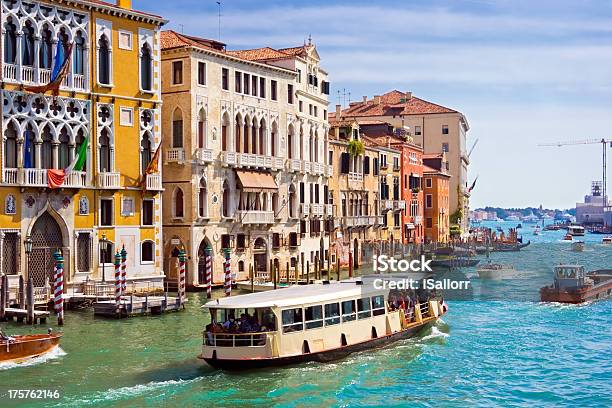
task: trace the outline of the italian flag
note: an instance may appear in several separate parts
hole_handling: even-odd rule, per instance
[[[79,148],[79,149],[75,157],[71,163],[64,169],[48,169],[48,187],[52,189],[63,187],[62,186],[67,175],[74,171],[82,171],[85,164],[87,151],[88,142],[88,138],[87,136]]]

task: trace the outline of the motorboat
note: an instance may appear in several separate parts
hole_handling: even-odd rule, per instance
[[[573,236],[584,236],[585,234],[585,228],[581,226],[575,225],[572,225],[568,226],[568,234],[569,234]]]
[[[540,227],[536,225],[533,231],[533,235],[537,236],[541,234],[541,229]]]
[[[571,251],[580,252],[584,251],[585,245],[584,241],[576,241],[572,242]]]
[[[612,236],[607,236],[602,239],[602,244],[611,245],[612,245]]]
[[[249,279],[248,281],[240,281],[236,283],[236,287],[241,290],[251,292],[259,292],[271,290],[275,290],[274,282],[268,281],[256,281],[252,283]],[[287,287],[291,285],[291,284],[284,282],[277,282],[276,289]]]
[[[573,241],[573,236],[571,234],[567,233],[562,240],[565,241]]]
[[[54,334],[50,329],[47,334],[19,335],[10,336],[0,332],[0,362],[20,362],[43,355],[50,352],[59,346],[59,341],[62,336],[61,333]]]
[[[506,265],[495,263],[489,262],[486,264],[482,265],[477,268],[477,273],[481,279],[506,279],[515,276],[515,270],[514,266],[510,265]]]
[[[540,296],[542,302],[581,303],[588,301],[609,298],[612,293],[612,269],[603,269],[594,271],[587,273],[582,265],[559,265],[554,268],[554,281],[552,285],[540,288]]]

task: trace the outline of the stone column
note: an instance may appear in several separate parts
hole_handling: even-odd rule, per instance
[[[16,56],[15,60],[16,70],[16,80],[19,82],[23,81],[22,80],[22,38],[23,34],[20,31],[16,33]]]
[[[52,168],[57,169],[59,166],[59,141],[53,139],[52,143],[53,159],[52,164]]]
[[[33,164],[34,168],[38,168],[38,169],[42,168],[41,165],[42,161],[41,152],[41,148],[42,142],[38,141],[34,141],[34,161],[35,163]]]
[[[33,79],[35,83],[40,83],[40,73],[39,69],[40,55],[40,37],[36,35],[34,45],[34,74]]]

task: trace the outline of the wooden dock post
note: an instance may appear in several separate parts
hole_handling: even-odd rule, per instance
[[[297,256],[296,258],[295,271],[294,275],[295,280],[295,284],[298,284],[299,280],[299,262]]]
[[[0,321],[5,321],[6,319],[6,305],[8,300],[7,298],[7,294],[6,287],[8,283],[8,279],[7,275],[2,275],[0,278]]]
[[[336,253],[336,269],[337,281],[340,281],[340,260],[339,255],[337,250]]]
[[[249,276],[251,289],[251,293],[253,293],[255,292],[254,285],[254,274],[253,265],[251,264],[249,264]]]
[[[179,252],[179,278],[178,291],[179,307],[185,308],[184,304],[186,280],[185,274],[186,252],[181,248]]]
[[[32,278],[28,278],[27,289],[26,305],[27,309],[27,324],[33,324],[34,322],[34,287]]]
[[[351,278],[353,277],[353,255],[352,251],[349,251],[348,258],[349,266],[348,264],[349,278]]]
[[[288,285],[290,282],[290,264],[288,261],[286,264],[286,281]]]
[[[309,284],[310,282],[310,262],[308,259],[306,262],[306,283]]]
[[[273,281],[273,287],[276,291],[277,287],[277,276],[278,272],[276,267],[272,261],[270,259],[272,277]]]
[[[331,248],[328,248],[327,255],[327,276],[328,280],[331,280],[331,276],[330,261]]]
[[[19,278],[19,308],[21,309],[25,309],[25,286],[24,279],[23,275],[20,275]]]
[[[121,317],[121,285],[122,287],[121,278],[121,254],[117,251],[115,255],[114,265],[115,267],[115,297],[116,315],[117,319]]]
[[[320,275],[319,258],[318,252],[316,255],[315,253],[315,280],[320,279]]]

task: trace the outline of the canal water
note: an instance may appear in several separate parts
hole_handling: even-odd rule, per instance
[[[513,264],[518,271],[514,279],[488,282],[479,280],[473,268],[467,268],[458,274],[471,279],[473,294],[464,300],[449,300],[450,310],[436,326],[417,337],[378,350],[360,353],[332,364],[309,363],[291,367],[239,373],[229,373],[213,370],[195,357],[200,350],[203,313],[199,307],[206,300],[202,294],[190,294],[187,311],[162,316],[134,318],[117,321],[94,318],[91,310],[67,312],[61,352],[47,359],[27,366],[0,366],[0,407],[17,406],[17,401],[8,400],[8,389],[58,389],[62,397],[58,400],[28,401],[27,406],[85,407],[186,406],[362,406],[366,405],[458,407],[473,406],[612,406],[612,301],[604,301],[578,306],[538,303],[538,288],[551,282],[553,266],[560,262],[580,263],[589,269],[612,268],[612,246],[602,246],[600,235],[586,235],[586,252],[571,252],[569,244],[560,242],[564,232],[546,232],[534,237],[526,227],[523,235],[533,243],[519,253],[492,253],[491,260]],[[16,334],[37,332],[45,328],[2,323],[3,330]]]

